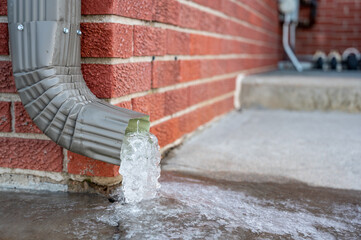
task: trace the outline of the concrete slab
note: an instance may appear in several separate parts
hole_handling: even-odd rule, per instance
[[[337,112],[297,112],[278,110],[274,111],[264,110],[247,110],[242,112],[233,112],[185,142],[182,146],[172,151],[164,160],[162,164],[164,170],[181,171],[217,178],[239,181],[274,181],[278,182],[299,181],[315,186],[361,190],[361,114],[352,114]]]
[[[361,112],[361,71],[348,71],[339,73],[337,72],[307,71],[300,73],[293,71],[274,71],[274,72],[248,76],[242,81],[240,99],[241,104],[243,108],[287,109],[290,110],[313,110],[332,111]]]

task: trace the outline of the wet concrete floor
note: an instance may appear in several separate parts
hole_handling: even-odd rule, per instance
[[[161,180],[162,187],[157,198],[136,204],[129,204],[111,203],[106,197],[98,195],[63,193],[35,192],[0,192],[0,239],[186,239],[358,239],[361,235],[361,191],[343,190],[338,190],[327,188],[311,187],[298,182],[280,183],[231,182],[181,175],[179,173],[163,172]]]

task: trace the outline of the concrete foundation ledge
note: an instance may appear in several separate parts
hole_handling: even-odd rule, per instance
[[[97,177],[69,174],[65,173],[47,172],[32,170],[4,168],[0,168],[0,191],[37,191],[70,192],[76,192],[97,193],[107,195],[113,192],[112,191],[120,186],[122,181],[122,176],[112,177]]]
[[[361,73],[357,72],[318,72],[314,71],[299,73],[288,71],[274,71],[276,72],[245,77],[242,81],[241,92],[239,98],[240,103],[242,108],[299,110],[312,111],[316,110],[323,111],[361,112]]]

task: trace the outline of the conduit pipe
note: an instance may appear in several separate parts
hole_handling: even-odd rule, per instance
[[[279,0],[279,7],[280,11],[284,14],[283,32],[282,41],[284,49],[287,55],[296,69],[297,71],[302,72],[303,68],[301,64],[298,60],[295,54],[290,46],[289,40],[290,36],[291,35],[291,46],[292,44],[294,48],[295,46],[295,34],[298,18],[299,4],[298,0]],[[291,34],[290,33],[290,27],[291,29]]]
[[[80,34],[81,0],[8,0],[8,22],[13,72],[17,89],[22,102],[29,115],[44,134],[61,146],[73,152],[102,161],[118,165],[120,164],[120,151],[125,133],[131,131],[136,131],[138,126],[140,131],[149,131],[149,116],[129,110],[113,106],[99,99],[88,89],[81,73],[80,54]]]
[[[289,44],[289,36],[290,20],[288,15],[285,15],[285,17],[283,25],[283,32],[282,41],[284,49],[287,55],[290,59],[292,63],[298,72],[302,72],[303,70],[303,68],[301,64],[298,60],[296,56],[291,48]]]

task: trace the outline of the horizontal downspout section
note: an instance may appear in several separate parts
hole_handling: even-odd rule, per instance
[[[8,24],[10,39],[13,72],[17,89],[22,102],[29,115],[42,132],[59,145],[73,152],[102,161],[118,165],[120,164],[120,151],[125,133],[135,131],[149,131],[149,116],[136,112],[114,106],[95,97],[86,85],[81,72],[80,55],[80,34],[81,0],[8,0]]]

